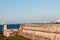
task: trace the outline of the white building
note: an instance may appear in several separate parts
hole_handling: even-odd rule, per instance
[[[20,32],[19,31],[16,27],[16,29],[8,29],[6,24],[5,26],[4,24],[3,35],[7,37],[16,35]]]
[[[60,20],[58,20],[54,23],[56,24],[60,24]]]

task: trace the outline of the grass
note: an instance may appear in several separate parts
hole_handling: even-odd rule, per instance
[[[8,37],[0,36],[0,40],[30,40],[30,39],[20,36],[12,36]]]

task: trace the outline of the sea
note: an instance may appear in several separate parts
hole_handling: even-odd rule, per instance
[[[21,24],[6,24],[8,29],[17,29],[15,28],[19,29],[20,25]],[[0,25],[0,32],[3,32],[4,25]]]

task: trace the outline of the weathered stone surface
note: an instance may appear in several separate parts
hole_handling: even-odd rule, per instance
[[[25,37],[29,38],[33,40],[60,40],[60,24],[25,24],[22,26],[21,26],[20,30],[21,28],[20,34]],[[24,34],[23,35],[23,33],[24,33]]]

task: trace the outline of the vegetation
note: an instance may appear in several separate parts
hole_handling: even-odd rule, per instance
[[[11,37],[0,36],[0,40],[31,40],[26,38],[25,38],[21,36],[9,36]]]

